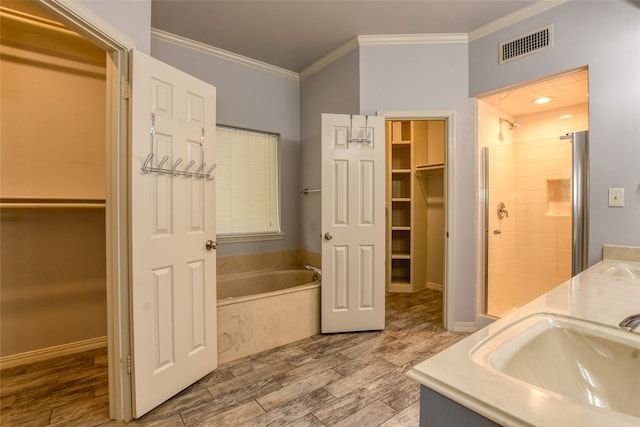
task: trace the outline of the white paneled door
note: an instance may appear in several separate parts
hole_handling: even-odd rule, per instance
[[[216,246],[207,240],[215,241],[215,182],[192,173],[206,173],[214,162],[214,146],[216,111],[216,91],[214,87],[142,53],[133,51],[131,173],[131,289],[133,410],[136,419],[207,374],[217,367],[216,316]],[[141,169],[150,154],[154,155],[146,165],[152,170],[145,173]]]
[[[385,306],[385,148],[384,117],[328,114],[322,114],[322,251],[321,328],[323,333],[384,329]]]

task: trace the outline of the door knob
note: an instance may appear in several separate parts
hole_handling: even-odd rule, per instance
[[[205,244],[206,249],[210,251],[216,249],[217,249],[217,242],[216,242],[212,240],[207,240]]]
[[[333,236],[328,232],[327,231],[324,235],[324,239],[327,240],[331,240]]]

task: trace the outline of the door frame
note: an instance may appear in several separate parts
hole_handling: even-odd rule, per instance
[[[455,326],[455,265],[455,211],[452,207],[455,199],[455,161],[454,150],[456,137],[455,132],[455,112],[450,110],[419,110],[417,111],[378,111],[377,115],[384,116],[386,120],[445,120],[447,133],[446,138],[444,175],[445,199],[445,226],[444,273],[443,296],[443,325],[446,330],[454,330]]]
[[[130,39],[75,0],[37,0],[37,5],[49,12],[71,29],[77,32],[106,51],[107,55],[106,74],[107,78],[106,141],[106,206],[105,210],[106,228],[106,270],[108,373],[110,418],[125,421],[132,419],[131,381],[129,373],[130,343],[129,293],[130,273],[129,244],[130,240],[129,223],[129,143],[130,121],[129,106],[130,54],[135,45]]]

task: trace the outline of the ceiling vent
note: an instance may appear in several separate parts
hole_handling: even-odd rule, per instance
[[[503,42],[499,44],[500,56],[500,64],[505,63],[540,51],[552,46],[552,25],[550,24],[545,27],[517,37]]]

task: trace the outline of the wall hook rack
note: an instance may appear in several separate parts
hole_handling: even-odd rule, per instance
[[[150,153],[145,160],[141,169],[144,174],[156,173],[160,175],[170,175],[174,177],[180,176],[184,176],[188,178],[205,179],[210,181],[214,179],[213,172],[217,165],[213,164],[205,173],[204,171],[206,167],[206,162],[202,162],[196,170],[195,172],[189,172],[196,162],[192,159],[187,165],[184,170],[178,170],[178,166],[182,161],[181,157],[177,159],[170,169],[163,166],[169,160],[169,156],[165,155],[160,161],[156,167],[152,166],[153,154]]]

